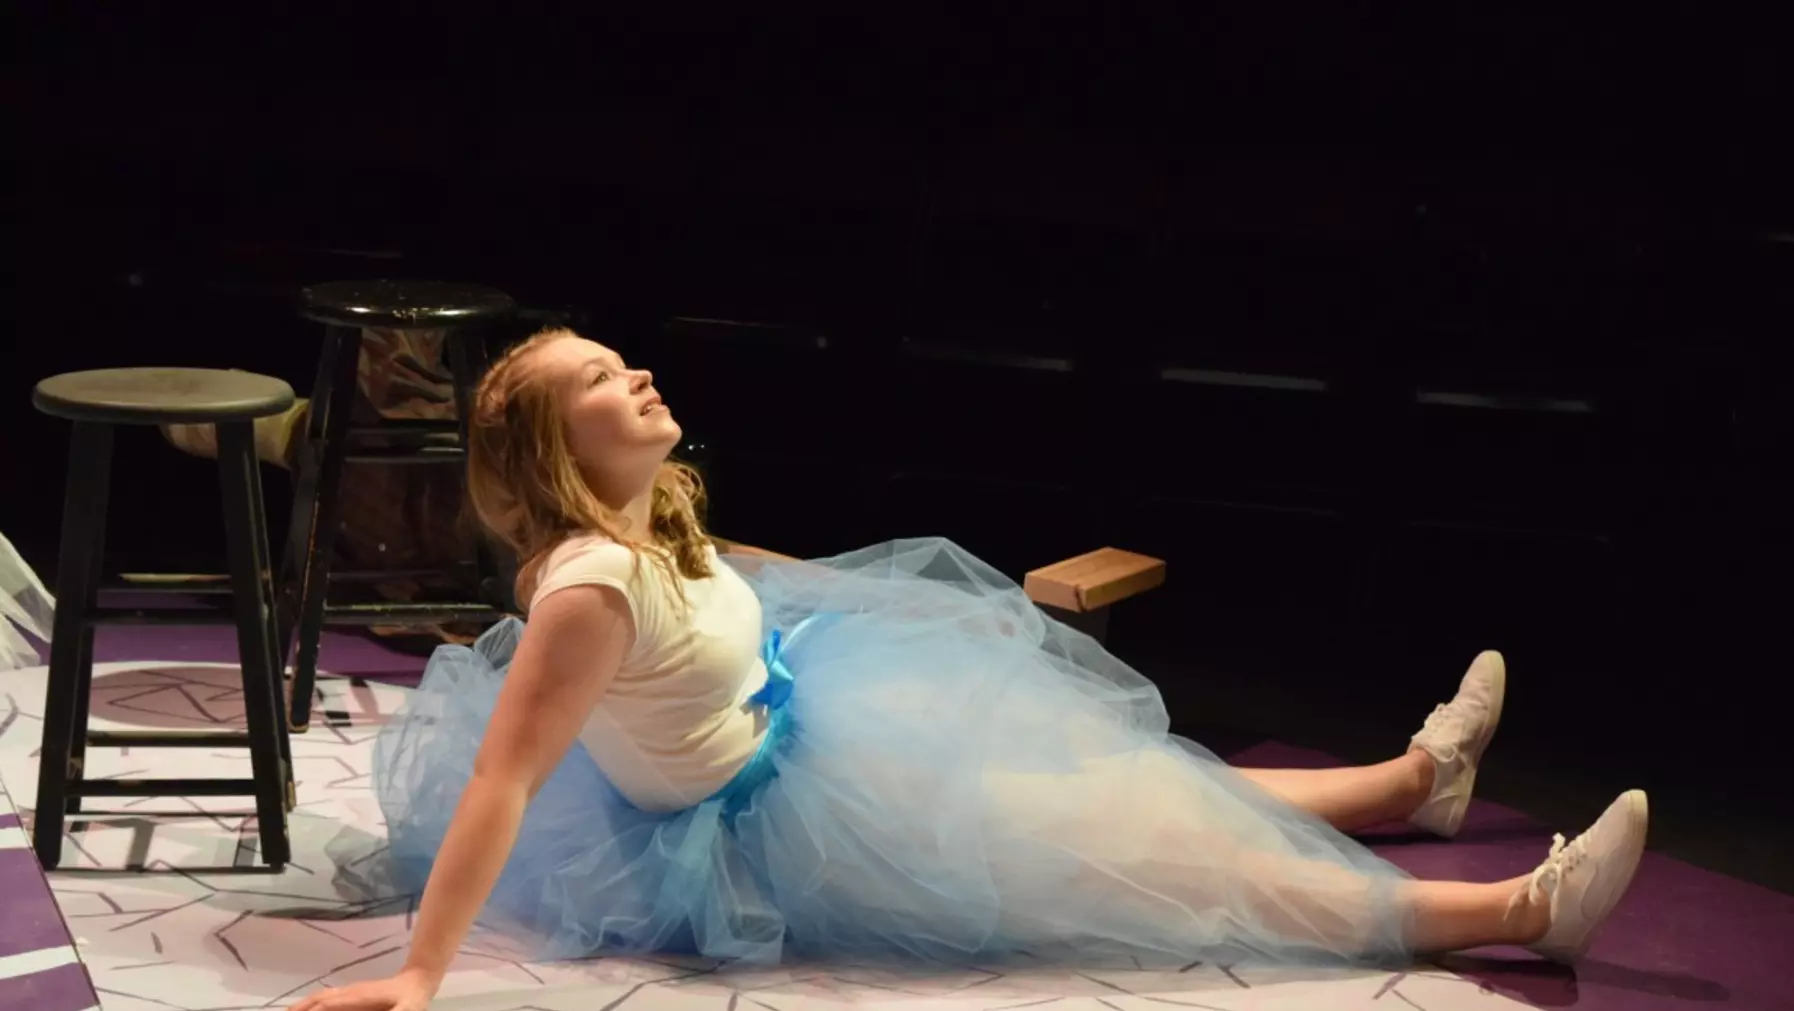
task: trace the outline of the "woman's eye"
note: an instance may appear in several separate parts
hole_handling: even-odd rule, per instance
[[[593,380],[594,385],[608,381],[611,377],[610,373],[605,371],[599,371],[595,376]]]

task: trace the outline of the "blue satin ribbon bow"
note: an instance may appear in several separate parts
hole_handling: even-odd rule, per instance
[[[791,719],[787,706],[793,690],[795,678],[785,658],[786,649],[806,632],[844,616],[838,612],[811,615],[799,622],[788,636],[776,628],[767,636],[760,654],[767,671],[766,683],[750,697],[750,701],[766,706],[770,717],[767,729],[756,752],[728,783],[710,798],[722,802],[726,817],[732,819],[748,805],[758,787],[778,776],[774,757],[780,744],[790,731]]]
[[[762,645],[761,657],[767,671],[767,681],[750,699],[771,709],[780,709],[788,702],[793,689],[795,677],[785,660],[785,647],[799,638],[806,630],[813,629],[820,622],[831,622],[839,618],[840,614],[816,614],[803,619],[792,630],[788,637],[775,627]]]

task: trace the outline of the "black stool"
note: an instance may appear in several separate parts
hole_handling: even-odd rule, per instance
[[[39,411],[73,421],[56,590],[55,610],[34,829],[34,847],[45,870],[58,866],[65,816],[80,811],[83,796],[254,796],[263,862],[278,870],[291,859],[286,817],[294,802],[290,744],[282,719],[281,668],[277,660],[272,577],[253,421],[289,410],[295,395],[286,382],[250,373],[199,369],[127,368],[65,374],[39,382],[32,401]],[[189,624],[207,620],[205,613],[171,608],[116,610],[99,608],[114,426],[212,422],[218,429],[218,458],[247,733],[191,733],[148,731],[88,732],[95,625],[109,623]],[[83,762],[87,746],[249,748],[253,779],[85,779]]]
[[[477,560],[481,600],[443,603],[333,605],[328,602],[331,579],[365,579],[374,573],[331,573],[331,557],[340,520],[339,492],[344,461],[462,464],[472,394],[486,363],[485,328],[512,316],[516,306],[506,293],[482,286],[423,282],[374,281],[321,284],[301,291],[300,314],[327,326],[307,428],[297,459],[295,501],[283,558],[278,624],[282,658],[294,654],[290,723],[292,732],[305,732],[309,723],[322,630],[326,624],[395,625],[441,621],[497,621],[510,594],[499,562],[482,542]],[[444,344],[453,378],[456,420],[389,422],[366,428],[351,428],[364,327],[399,329],[448,329]]]

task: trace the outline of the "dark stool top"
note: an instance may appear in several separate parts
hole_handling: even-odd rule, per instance
[[[286,382],[254,373],[207,369],[145,367],[109,369],[68,373],[41,380],[34,389],[33,404],[42,413],[76,421],[123,425],[249,421],[283,413],[294,405],[294,392]]]
[[[515,310],[515,302],[503,291],[479,285],[432,282],[387,281],[349,281],[312,285],[300,291],[300,315],[325,324],[356,327],[371,326],[410,329],[463,325],[505,317]]]

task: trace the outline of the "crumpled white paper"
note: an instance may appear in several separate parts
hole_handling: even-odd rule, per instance
[[[0,671],[40,664],[38,651],[23,633],[27,633],[46,643],[51,638],[55,601],[41,580],[4,536],[0,534]]]

